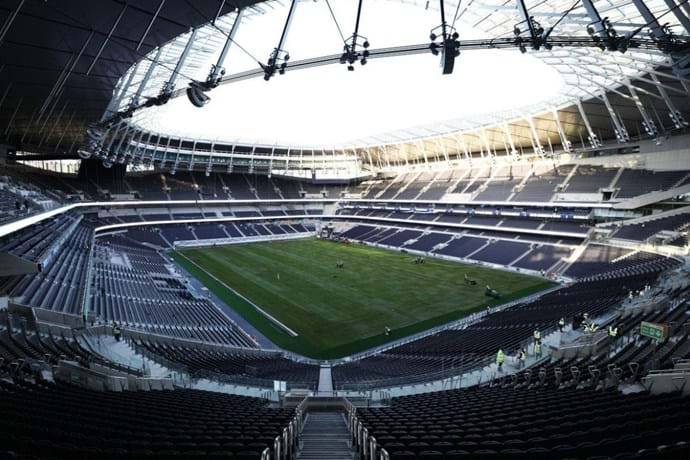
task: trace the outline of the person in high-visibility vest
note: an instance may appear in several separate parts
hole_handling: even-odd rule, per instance
[[[598,325],[594,322],[592,320],[592,322],[585,326],[585,332],[592,333],[596,332],[598,329]]]
[[[613,326],[609,326],[608,330],[608,334],[610,337],[615,339],[617,337],[618,333],[618,328]]]
[[[534,336],[535,343],[539,343],[541,340],[541,334],[539,330],[537,329],[535,329],[533,333],[533,338]]]
[[[502,349],[499,349],[496,356],[496,363],[498,367],[498,370],[500,371],[502,370],[502,366],[505,360],[505,355]]]
[[[537,358],[541,358],[542,356],[542,347],[540,342],[536,342],[534,348],[535,357]]]
[[[562,317],[561,317],[558,322],[559,331],[562,333],[564,329],[565,325],[565,319]]]

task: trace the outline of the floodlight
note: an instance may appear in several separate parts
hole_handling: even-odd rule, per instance
[[[188,98],[192,104],[196,107],[201,108],[205,106],[210,100],[209,96],[205,94],[206,89],[203,84],[195,81],[192,81],[186,91]]]
[[[85,160],[91,158],[92,154],[92,152],[82,149],[78,149],[77,152],[78,156],[83,159]]]

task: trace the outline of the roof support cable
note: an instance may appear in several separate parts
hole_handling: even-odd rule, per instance
[[[260,66],[262,65],[261,61],[257,58],[245,48],[235,41],[233,36],[230,39],[232,43],[236,46],[250,58],[254,61]],[[224,3],[222,3],[220,8],[215,19],[210,21],[208,24],[226,37],[227,37],[231,34],[227,33],[216,24],[216,22],[219,16],[218,16],[222,11],[223,6],[224,8]],[[185,2],[203,18],[207,19],[203,13],[195,6],[193,2],[187,1]],[[239,8],[237,8],[237,9],[239,13]]]
[[[329,0],[326,0],[326,4],[329,10],[331,16],[334,22],[339,34],[341,38],[345,44],[346,40],[332,8],[330,4]]]
[[[147,37],[154,23],[161,11],[166,1],[167,0],[161,0],[155,12],[146,28],[141,37],[134,51],[138,51],[141,47],[144,41]]]
[[[461,0],[458,0],[456,5],[456,9],[454,15],[452,23],[451,22],[451,27],[454,27],[458,18],[459,18],[459,12],[461,4]]]
[[[627,51],[627,41],[620,37],[610,21],[607,17],[602,18],[599,12],[595,6],[593,0],[582,0],[583,5],[591,21],[587,27],[587,31],[594,41],[597,42],[602,50],[617,51],[623,52]]]
[[[36,123],[40,121],[45,111],[57,94],[60,94],[66,82],[74,70],[78,62],[94,36],[94,31],[91,31],[87,39],[86,39],[79,52],[72,60],[68,62],[63,72],[41,107]]]
[[[225,5],[226,0],[221,0],[219,7],[216,13],[214,18],[211,23],[211,24],[215,26],[216,22],[220,16]]]
[[[674,15],[679,22],[685,30],[687,34],[690,34],[690,19],[679,7],[675,0],[664,0],[668,7],[669,7],[669,11],[673,12]]]
[[[517,4],[523,21],[515,25],[514,29],[515,41],[517,47],[522,53],[526,53],[526,40],[522,36],[521,26],[524,24],[526,26],[531,44],[531,48],[538,51],[543,45],[546,50],[551,49],[551,45],[546,42],[546,34],[545,30],[529,11],[524,0],[517,0]]]
[[[125,3],[119,14],[108,33],[105,39],[101,45],[97,53],[94,57],[91,63],[86,72],[86,76],[89,76],[91,72],[101,55],[107,45],[125,13],[128,7],[128,3]]]
[[[76,112],[72,112],[66,125],[64,129],[62,129],[59,137],[54,149],[54,153],[57,153],[64,138],[65,134],[69,132],[72,126],[72,123],[76,114]]]
[[[554,23],[544,35],[543,39],[546,41],[558,25],[576,8],[580,5],[581,1],[582,0],[576,0],[574,4]]]
[[[649,27],[652,38],[658,42],[660,47],[664,51],[666,51],[668,47],[674,40],[672,32],[667,25],[661,25],[658,21],[657,17],[653,14],[649,8],[643,0],[632,0],[633,3],[646,23],[644,26],[636,30],[635,34],[644,28]]]
[[[358,60],[363,65],[367,64],[370,53],[368,49],[370,46],[368,39],[359,33],[360,24],[363,2],[363,0],[359,0],[358,4],[354,31],[352,35],[346,39],[343,48],[343,52],[339,61],[342,64],[347,64],[347,71],[354,71],[354,65]],[[357,42],[361,39],[361,44]],[[360,46],[362,50],[359,50]]]
[[[8,139],[9,138],[10,128],[14,123],[16,117],[20,107],[21,106],[24,99],[23,95],[19,100],[11,117],[5,129],[4,134],[6,139]]]
[[[7,19],[0,30],[0,46],[1,46],[6,35],[10,29],[13,23],[24,4],[26,0],[20,0],[20,1],[16,8],[12,12]]]
[[[3,94],[1,98],[0,99],[0,110],[12,86],[13,82],[11,81],[10,81]]]
[[[298,0],[292,0],[289,9],[278,44],[271,53],[266,64],[260,64],[264,72],[264,80],[269,81],[277,72],[280,74],[284,74],[290,57],[289,53],[284,48],[295,12]]]
[[[440,6],[441,24],[430,31],[430,38],[431,42],[429,48],[432,54],[436,56],[440,54],[441,58],[442,73],[445,75],[452,74],[454,68],[455,60],[460,54],[460,48],[459,35],[454,26],[448,24],[446,20],[445,11],[444,0],[440,0]],[[435,41],[440,38],[440,42]]]
[[[679,3],[674,5],[666,11],[658,16],[655,16],[643,0],[631,0],[642,17],[647,22],[643,25],[626,35],[625,40],[628,41],[645,29],[649,28],[650,35],[657,45],[660,50],[667,54],[671,55],[678,54],[678,48],[686,55],[688,44],[678,40],[667,24],[661,25],[659,20],[668,14],[676,12],[682,6],[688,4],[689,0],[683,0]]]

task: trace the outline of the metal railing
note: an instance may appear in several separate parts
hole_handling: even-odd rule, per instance
[[[293,418],[283,430],[282,434],[275,437],[272,448],[267,447],[261,452],[260,460],[294,460],[297,456],[299,450],[305,411],[305,406],[308,398],[304,398],[295,408],[295,414]]]
[[[383,447],[379,446],[375,438],[358,418],[356,408],[349,400],[345,399],[347,415],[347,424],[350,435],[351,442],[357,454],[357,458],[364,460],[389,460],[389,454]]]

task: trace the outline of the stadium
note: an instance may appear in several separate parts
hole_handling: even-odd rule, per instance
[[[0,0],[0,459],[235,459],[239,460],[690,459],[690,2],[686,0],[438,0]]]

